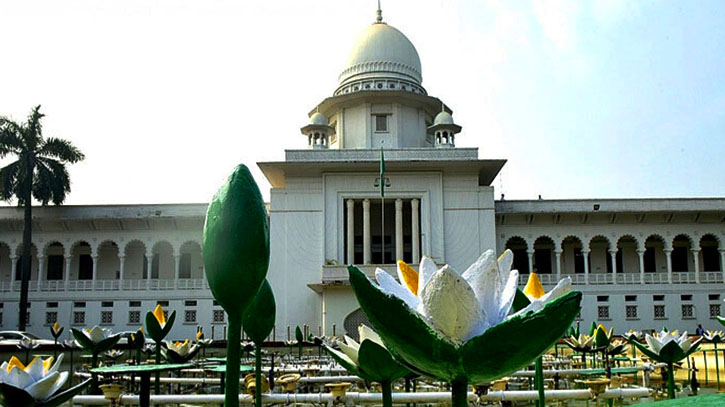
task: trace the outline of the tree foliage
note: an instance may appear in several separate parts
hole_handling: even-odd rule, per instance
[[[16,156],[17,160],[0,169],[0,199],[7,201],[16,199],[19,206],[24,206],[28,200],[27,193],[29,186],[33,198],[45,206],[51,202],[57,205],[63,203],[67,195],[71,190],[70,178],[66,167],[66,163],[76,163],[84,159],[83,153],[71,143],[66,140],[51,137],[47,138],[43,137],[41,120],[44,116],[40,111],[40,104],[32,110],[26,122],[19,124],[5,117],[0,117],[0,159],[10,155]]]

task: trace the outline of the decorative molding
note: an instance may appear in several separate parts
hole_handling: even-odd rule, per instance
[[[360,161],[372,161],[376,162],[380,160],[380,149],[332,149],[330,150],[285,150],[285,160],[288,162],[305,162],[316,161],[337,162]],[[408,149],[393,149],[385,150],[385,161],[439,161],[462,160],[478,160],[478,148],[459,148],[442,150],[433,148],[410,148]]]

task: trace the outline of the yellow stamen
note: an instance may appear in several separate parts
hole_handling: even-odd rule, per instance
[[[418,273],[411,267],[402,260],[398,260],[398,266],[401,272],[404,282],[408,288],[413,294],[417,296],[418,290]]]
[[[165,313],[164,315],[163,309],[159,303],[154,310],[153,314],[160,325],[164,325],[166,322]]]
[[[536,273],[530,273],[527,283],[524,290],[524,294],[525,294],[529,297],[537,299],[543,297],[545,294],[545,292],[538,276]]]
[[[180,343],[182,342],[178,341],[176,343],[175,341],[175,346],[178,347],[182,344]]]
[[[143,327],[140,327],[138,331],[142,333],[144,332]]]
[[[184,346],[188,344],[189,342],[188,338],[187,340],[186,338],[183,344]]]
[[[58,332],[60,328],[60,326],[58,322],[55,322],[53,326],[53,328],[54,332]]]
[[[196,333],[196,337],[197,341],[200,340],[201,336],[202,338],[203,333],[202,331],[199,331]]]
[[[52,365],[54,359],[52,356],[44,360],[43,361],[43,370],[46,374],[47,373]]]
[[[13,367],[17,367],[22,370],[26,369],[25,368],[23,364],[17,357],[13,356],[12,356],[8,364],[7,368],[7,372],[11,371]]]
[[[135,341],[135,336],[132,332],[130,335],[130,337],[131,341]]]

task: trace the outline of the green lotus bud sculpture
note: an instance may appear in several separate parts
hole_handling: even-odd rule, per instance
[[[276,313],[276,305],[272,288],[267,280],[265,280],[251,303],[248,307],[243,317],[243,326],[244,330],[250,339],[254,342],[255,358],[255,389],[263,389],[262,382],[261,350],[263,342],[267,338],[274,328]],[[255,403],[256,407],[262,407],[261,397],[262,391],[255,391]]]
[[[400,284],[385,271],[378,269],[376,273],[377,285],[371,282],[362,271],[353,266],[349,267],[350,282],[360,305],[388,349],[413,372],[451,382],[453,407],[467,406],[467,384],[490,382],[526,366],[546,351],[567,331],[580,309],[581,292],[554,289],[558,294],[549,296],[546,303],[537,301],[510,315],[512,304],[517,291],[518,272],[511,269],[514,254],[508,250],[497,260],[493,251],[489,250],[461,275],[448,266],[438,269],[430,258],[423,257],[418,273],[408,267],[399,267]]]
[[[14,356],[7,362],[3,362],[0,366],[0,405],[4,407],[56,407],[65,403],[80,392],[91,383],[91,378],[76,386],[61,392],[60,390],[69,377],[69,372],[59,372],[63,357],[62,353],[53,364],[54,357],[50,357],[44,360],[37,356],[26,366]]]
[[[669,332],[664,328],[659,334],[655,333],[652,335],[647,334],[645,338],[647,346],[635,340],[631,340],[631,344],[637,347],[643,353],[652,359],[667,364],[668,372],[668,394],[670,399],[675,399],[674,372],[673,364],[686,358],[697,350],[701,342],[702,338],[698,339],[694,342],[688,337],[686,331],[679,335],[676,330]]]
[[[269,263],[269,229],[267,212],[260,191],[247,167],[240,164],[213,198],[208,208],[203,233],[203,257],[206,277],[213,295],[228,314],[226,379],[225,384],[225,407],[238,407],[240,350],[242,318],[245,310],[258,291],[265,278]]]
[[[392,407],[392,383],[410,373],[408,369],[395,361],[377,333],[366,325],[359,325],[359,343],[346,335],[344,342],[338,340],[337,344],[340,348],[340,352],[328,345],[322,344],[331,357],[347,370],[357,376],[366,380],[380,382],[383,398],[383,407]]]
[[[162,347],[162,343],[164,339],[170,332],[175,321],[176,314],[175,310],[170,314],[167,321],[165,312],[160,304],[158,304],[153,311],[147,311],[145,319],[148,336],[155,342],[155,364],[161,364]],[[155,375],[155,393],[160,394],[160,374],[158,371]]]
[[[50,331],[51,335],[54,339],[54,357],[57,357],[58,340],[64,331],[64,328],[60,326],[60,325],[57,321],[50,327]]]

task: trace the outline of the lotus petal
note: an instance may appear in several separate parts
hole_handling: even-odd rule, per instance
[[[647,335],[645,339],[647,345],[651,348],[653,352],[658,353],[659,353],[662,347],[662,343],[657,339],[650,335]]]
[[[366,377],[364,373],[358,368],[357,363],[350,359],[348,355],[344,353],[334,349],[327,345],[323,345],[328,354],[343,367],[350,372],[364,379],[369,380],[373,379]]]
[[[414,296],[418,296],[418,284],[419,278],[418,273],[411,267],[407,264],[401,260],[397,260],[397,273],[400,284],[409,290]]]
[[[360,338],[360,345],[362,345],[362,342],[366,340],[370,340],[380,345],[381,346],[385,347],[382,340],[376,332],[366,325],[362,324],[358,327]]]
[[[417,295],[420,296],[422,292],[423,288],[428,282],[433,275],[438,269],[436,265],[431,258],[427,256],[423,256],[420,261],[419,267],[418,278],[419,278],[418,285],[418,290]]]
[[[53,393],[53,389],[57,389],[56,385],[61,376],[59,372],[55,372],[42,378],[26,388],[25,389],[34,399],[39,400],[44,400],[50,397]]]
[[[417,308],[420,301],[418,297],[413,295],[409,290],[398,283],[390,274],[383,270],[378,268],[375,272],[376,279],[382,290],[399,298],[403,299],[408,306],[413,309]]]
[[[421,296],[421,300],[418,308],[419,312],[427,317],[432,326],[455,344],[462,343],[477,321],[481,319],[481,315],[475,293],[469,284],[449,266],[445,266],[434,274],[424,288]]]
[[[359,361],[358,365],[363,372],[368,376],[373,378],[377,381],[387,380],[392,381],[396,380],[406,375],[409,371],[394,360],[389,352],[384,346],[369,340],[361,342],[359,353]]]
[[[506,249],[498,258],[497,260],[501,281],[506,281],[506,276],[508,276],[511,271],[513,263],[514,257],[513,253],[510,249]]]
[[[10,370],[5,377],[5,383],[18,388],[23,389],[31,385],[34,381],[30,374],[24,370],[17,367],[15,367]]]
[[[341,342],[338,342],[338,347],[339,345],[341,351],[356,365],[358,364],[358,354],[359,344],[350,338],[345,335],[345,343]]]
[[[503,287],[499,300],[499,312],[498,317],[499,321],[504,320],[510,311],[514,301],[516,295],[518,283],[519,275],[517,270],[512,270],[509,275],[508,279]]]
[[[26,366],[24,370],[32,377],[33,381],[37,381],[43,378],[45,370],[44,368],[44,364],[43,360],[39,356],[35,356],[30,363]]]

